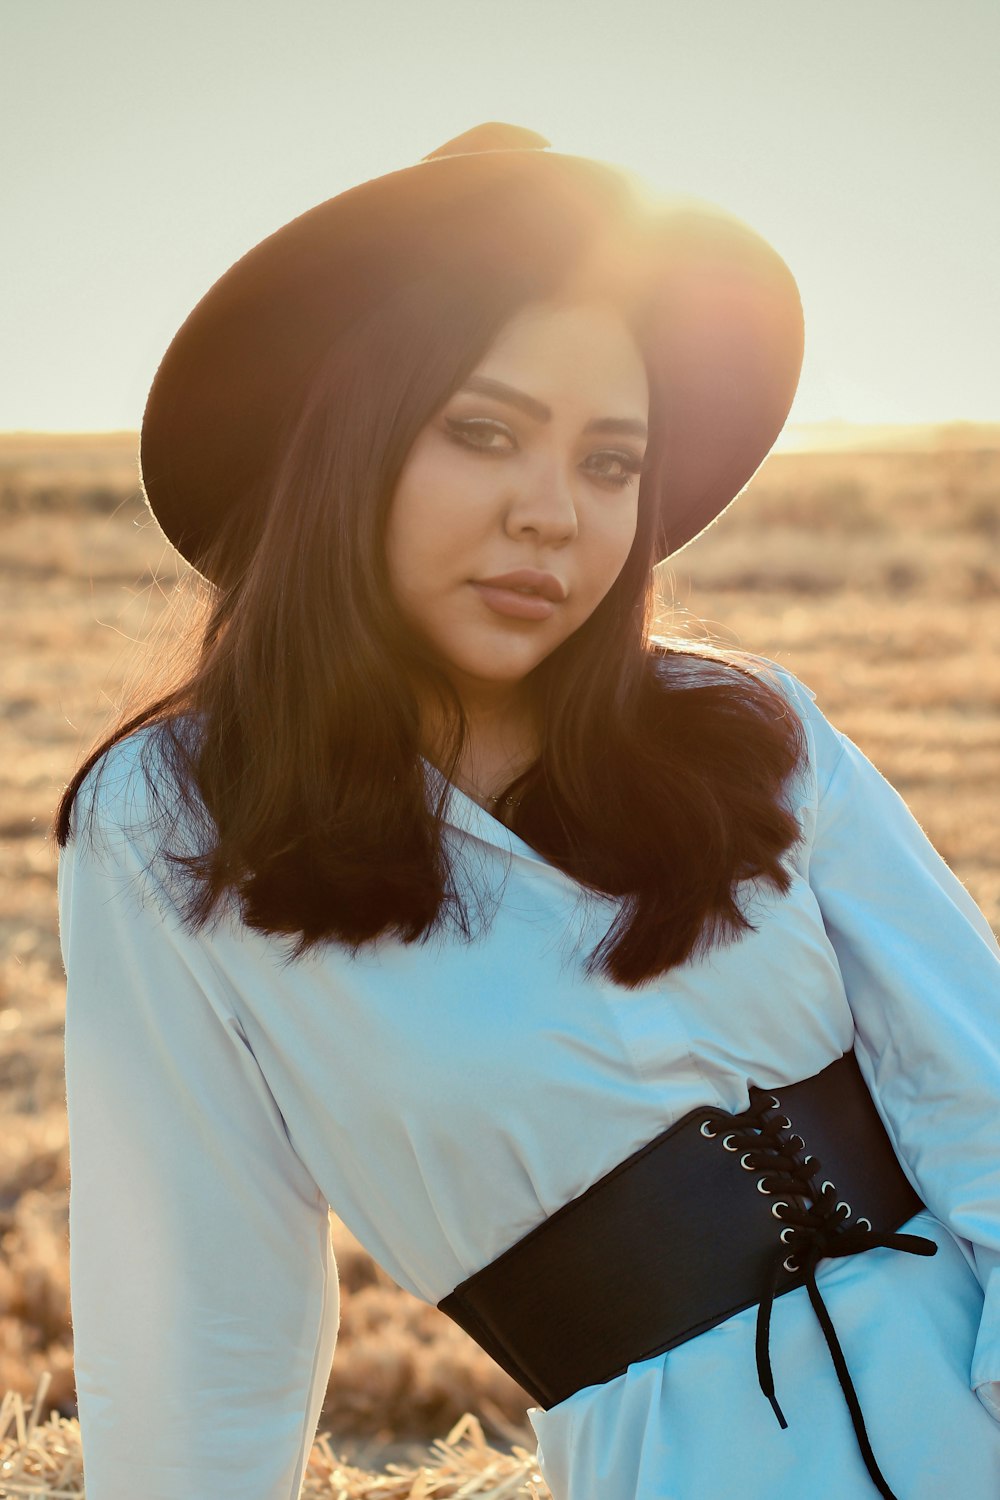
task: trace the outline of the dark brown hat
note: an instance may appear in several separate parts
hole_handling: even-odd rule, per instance
[[[623,274],[641,283],[645,315],[643,339],[650,377],[651,433],[656,432],[661,459],[643,482],[657,485],[658,559],[677,553],[719,516],[746,486],[776,441],[795,395],[803,353],[803,320],[797,286],[785,262],[763,238],[734,216],[700,199],[663,195],[625,169],[590,158],[552,152],[545,138],[520,127],[493,122],[477,126],[407,167],[358,184],[293,219],[247,252],[204,295],[173,338],[155,374],[142,421],[140,456],[143,491],[151,512],[171,544],[195,567],[233,506],[245,507],[248,528],[261,525],[253,507],[276,457],[286,416],[302,401],[310,375],[341,333],[407,277],[523,259],[565,251],[568,270],[598,242],[622,255]]]

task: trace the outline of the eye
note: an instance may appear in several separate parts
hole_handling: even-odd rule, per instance
[[[510,431],[498,423],[482,419],[471,419],[461,420],[449,418],[445,421],[451,438],[464,446],[477,448],[483,451],[493,451],[500,452],[504,450],[477,440],[481,437],[487,438],[497,435],[511,437]]]
[[[489,442],[493,436],[507,437],[513,441],[513,436],[503,424],[487,419],[461,419],[447,418],[446,423],[449,438],[463,446],[487,453],[500,455],[511,450]],[[641,473],[644,462],[633,453],[619,450],[604,450],[591,456],[591,463],[595,461],[619,466],[622,473],[608,473],[593,469],[589,470],[599,481],[620,488],[630,485],[636,475]]]
[[[624,471],[620,474],[604,474],[597,476],[618,487],[623,487],[632,483],[635,475],[642,472],[642,462],[634,454],[609,450],[594,456],[598,459],[602,459],[621,466]]]

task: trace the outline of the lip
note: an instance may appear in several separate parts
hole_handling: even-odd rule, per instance
[[[556,604],[539,594],[521,593],[512,588],[494,586],[472,580],[471,584],[488,608],[498,615],[534,621],[544,620],[553,614]]]
[[[566,597],[566,589],[559,579],[550,573],[528,568],[521,568],[485,579],[473,581],[478,585],[498,589],[531,589],[536,595],[555,603],[562,602]]]

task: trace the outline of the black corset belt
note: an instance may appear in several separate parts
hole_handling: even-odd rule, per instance
[[[546,1410],[583,1388],[611,1380],[639,1361],[661,1354],[757,1303],[756,1361],[759,1384],[783,1429],[787,1423],[776,1398],[769,1353],[770,1312],[775,1297],[805,1285],[830,1351],[868,1472],[884,1500],[897,1500],[876,1463],[844,1354],[816,1282],[817,1262],[881,1247],[930,1256],[938,1249],[930,1238],[894,1232],[924,1206],[900,1166],[852,1050],[809,1079],[772,1090],[749,1088],[750,1107],[735,1115],[710,1105],[694,1109],[614,1168],[445,1297],[437,1306],[458,1324]]]

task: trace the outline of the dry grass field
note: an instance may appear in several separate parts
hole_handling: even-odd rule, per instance
[[[660,574],[671,628],[760,651],[789,667],[815,689],[822,710],[859,744],[907,800],[929,837],[1000,931],[1000,431],[913,451],[773,454],[732,513]],[[97,438],[11,436],[0,439],[0,536],[2,660],[0,687],[0,1328],[0,1389],[30,1399],[43,1370],[52,1373],[47,1402],[66,1416],[75,1416],[67,1276],[68,1167],[62,1056],[64,989],[55,913],[55,852],[47,828],[60,790],[118,704],[123,682],[143,666],[143,644],[163,612],[180,569],[138,498],[134,433]],[[477,1412],[493,1438],[534,1448],[524,1393],[442,1314],[397,1288],[335,1218],[334,1231],[343,1290],[343,1324],[321,1429],[370,1445],[445,1434],[465,1411]]]

